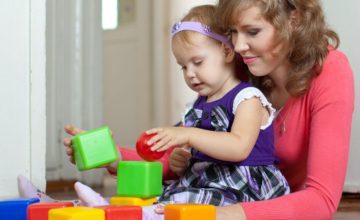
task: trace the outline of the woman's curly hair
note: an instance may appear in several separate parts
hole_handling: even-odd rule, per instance
[[[320,73],[325,59],[331,47],[337,48],[339,44],[339,38],[337,34],[329,28],[325,21],[324,15],[321,4],[319,0],[219,0],[216,14],[220,25],[224,28],[234,25],[239,13],[253,6],[257,6],[261,8],[264,18],[275,27],[279,41],[286,41],[290,47],[288,54],[288,59],[290,66],[289,76],[286,86],[287,91],[293,96],[301,96],[307,91],[313,78]],[[268,76],[260,77],[256,77],[252,76],[252,82],[268,95],[271,93],[274,84]],[[296,13],[296,20],[291,17],[292,12]],[[288,21],[292,22],[292,29],[289,28]]]

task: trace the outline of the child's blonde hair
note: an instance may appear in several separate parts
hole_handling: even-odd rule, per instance
[[[228,29],[222,28],[217,21],[216,10],[217,10],[215,5],[199,5],[201,6],[196,6],[191,9],[181,20],[181,22],[185,22],[189,21],[198,22],[204,25],[209,26],[214,33],[221,35],[226,35]],[[237,78],[243,81],[248,81],[248,76],[246,68],[240,60],[235,58],[233,61],[235,74]],[[178,33],[172,38],[172,42],[191,44],[191,31],[183,31]],[[216,44],[221,44],[222,42],[212,39]]]
[[[289,93],[293,96],[299,96],[305,93],[308,89],[313,78],[320,73],[324,61],[327,56],[330,44],[336,49],[339,44],[339,38],[337,34],[327,26],[321,4],[319,0],[219,0],[218,7],[216,12],[220,25],[224,27],[231,27],[237,19],[238,15],[243,11],[253,6],[258,6],[262,10],[262,14],[266,20],[274,26],[277,32],[279,42],[282,41],[289,43],[290,49],[288,55],[288,60],[291,66],[288,80],[286,86]],[[266,94],[270,94],[274,85],[269,77],[265,76],[254,80],[255,84],[259,86]],[[292,24],[292,29],[289,28],[289,20]]]
[[[201,6],[196,6],[191,9],[181,20],[181,22],[190,21],[199,22],[210,27],[212,31],[213,32],[221,35],[225,35],[226,34],[226,30],[219,26],[217,22],[216,21],[215,13],[217,8],[213,5],[199,5]],[[185,43],[191,43],[191,38],[190,36],[192,32],[186,31],[182,32],[178,32],[174,37],[176,40],[180,40],[180,42]],[[221,44],[221,42],[217,41],[219,44]]]

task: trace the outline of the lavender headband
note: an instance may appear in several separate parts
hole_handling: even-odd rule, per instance
[[[184,31],[194,31],[202,34],[221,42],[225,44],[231,45],[231,43],[229,41],[228,37],[215,33],[211,30],[210,26],[202,24],[203,23],[197,22],[187,21],[185,22],[179,22],[174,24],[171,31],[172,37],[179,32]]]

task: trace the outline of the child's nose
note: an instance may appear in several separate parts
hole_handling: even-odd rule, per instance
[[[190,78],[194,78],[196,75],[194,71],[189,68],[188,68],[185,73],[186,77]]]

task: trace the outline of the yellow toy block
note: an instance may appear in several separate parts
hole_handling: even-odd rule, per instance
[[[129,197],[123,197],[115,196],[110,199],[110,204],[113,205],[124,205],[141,206],[147,206],[151,205],[157,201],[156,197],[151,198],[147,198]]]
[[[212,220],[216,220],[216,211],[215,206],[211,205],[191,204],[170,204],[165,206],[164,214],[165,216],[165,220],[197,220],[201,219]]]
[[[105,211],[101,209],[92,208],[84,207],[66,207],[68,208],[51,209],[49,212],[48,219],[51,220],[105,220]]]

